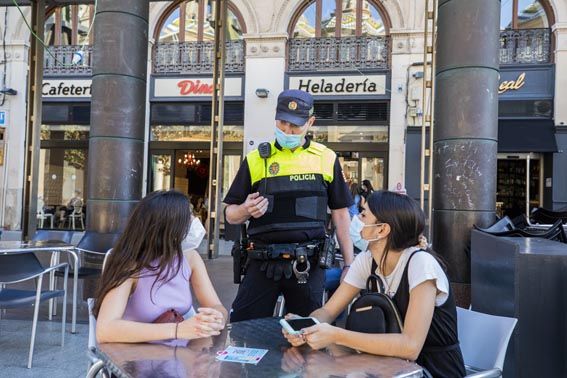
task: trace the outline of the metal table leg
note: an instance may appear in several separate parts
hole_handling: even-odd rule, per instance
[[[79,263],[78,254],[73,250],[66,251],[73,256],[74,260],[73,284],[73,289],[72,312],[72,329],[71,331],[73,334],[76,333],[76,325],[77,303],[78,279]]]

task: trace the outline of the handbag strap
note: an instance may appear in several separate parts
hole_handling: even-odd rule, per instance
[[[383,280],[380,276],[375,273],[378,266],[373,257],[372,259],[372,263],[370,276],[367,279],[366,285],[366,289],[370,292],[386,293],[385,292],[385,286]]]

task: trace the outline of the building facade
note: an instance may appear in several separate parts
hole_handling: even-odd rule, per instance
[[[406,0],[280,0],[274,1],[232,0],[227,17],[223,179],[224,194],[246,153],[273,137],[277,94],[285,88],[304,89],[314,94],[316,122],[310,136],[337,151],[347,180],[354,182],[370,179],[375,189],[407,189],[409,195],[419,198],[420,144],[424,103],[422,98],[424,9],[422,3]],[[511,0],[502,2],[500,59],[501,63],[498,182],[497,205],[502,214],[517,215],[537,206],[556,208],[567,207],[567,127],[567,70],[558,68],[567,66],[567,0]],[[186,0],[150,3],[148,75],[143,192],[174,188],[190,195],[197,214],[204,219],[208,216],[206,206],[209,172],[213,45],[213,1]],[[94,5],[72,5],[46,9],[44,70],[40,170],[38,181],[38,226],[45,228],[81,228],[72,217],[90,210],[85,200],[79,210],[69,202],[86,196],[92,55]],[[18,94],[0,93],[1,156],[0,175],[0,220],[6,236],[22,229],[26,108],[25,97],[30,33],[16,8],[1,9],[5,50],[3,88],[13,88]],[[467,101],[467,88],[462,88],[462,100]]]

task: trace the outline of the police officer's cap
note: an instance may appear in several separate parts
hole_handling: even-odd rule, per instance
[[[312,95],[307,92],[299,90],[284,90],[278,97],[278,101],[275,120],[286,121],[297,126],[303,126],[313,114],[313,103],[314,103]]]

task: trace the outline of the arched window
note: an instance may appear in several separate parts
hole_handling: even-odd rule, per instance
[[[501,0],[500,65],[513,64],[544,64],[549,63],[552,59],[552,53],[553,38],[550,29],[554,22],[553,13],[548,3],[543,0]]]
[[[552,19],[551,10],[547,4],[539,0],[501,0],[501,21],[500,26],[501,30],[514,29],[523,29],[548,28],[552,25]]]
[[[382,36],[388,34],[389,20],[377,2],[366,0],[315,0],[308,3],[292,24],[289,31],[292,38],[338,37],[359,36]]]
[[[159,24],[155,38],[159,42],[163,43],[201,41],[214,41],[214,22],[215,18],[214,13],[215,0],[198,1],[196,0],[184,0],[173,4],[164,14]],[[242,19],[236,8],[229,4],[228,8],[226,33],[225,40],[230,41],[242,39],[242,35],[245,31]]]
[[[89,36],[88,33],[89,29],[94,16],[94,6],[90,5],[66,5],[68,6],[53,7],[49,9],[46,15],[44,41],[49,45],[75,45],[92,44],[92,30]]]

